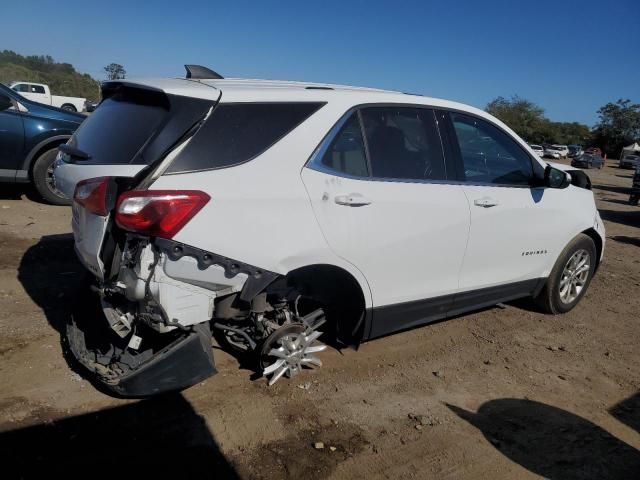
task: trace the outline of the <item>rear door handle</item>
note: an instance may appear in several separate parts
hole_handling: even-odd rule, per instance
[[[356,207],[361,206],[365,206],[371,204],[371,200],[358,193],[353,193],[345,195],[337,195],[335,198],[335,203],[339,205],[349,206]]]
[[[475,199],[474,201],[474,205],[486,208],[496,206],[500,203],[498,201],[490,197],[481,197],[483,198]]]

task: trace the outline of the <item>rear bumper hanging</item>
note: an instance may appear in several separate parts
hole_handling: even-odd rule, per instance
[[[97,361],[99,353],[90,347],[95,341],[91,336],[89,329],[84,329],[74,320],[67,325],[67,338],[69,349],[77,361],[94,374],[97,381],[109,390],[123,397],[144,397],[165,392],[181,390],[197,383],[217,373],[215,367],[211,344],[211,334],[208,324],[194,326],[189,332],[184,332],[174,341],[138,364],[133,368],[129,365],[119,364],[118,360],[106,365]],[[103,319],[92,318],[88,321],[103,322]]]

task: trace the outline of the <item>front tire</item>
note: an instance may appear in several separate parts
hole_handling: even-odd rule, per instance
[[[60,107],[64,110],[73,112],[77,112],[77,110],[75,106],[71,104],[64,104]]]
[[[53,164],[56,158],[58,149],[54,148],[43,153],[38,157],[34,164],[32,172],[32,178],[36,189],[42,198],[48,203],[55,205],[70,205],[71,201],[66,197],[60,191],[56,189],[53,183]]]
[[[585,234],[578,234],[567,246],[560,255],[549,276],[545,286],[538,296],[534,299],[541,309],[547,313],[556,314],[566,313],[574,308],[585,294],[592,278],[598,261],[596,248],[593,240]]]

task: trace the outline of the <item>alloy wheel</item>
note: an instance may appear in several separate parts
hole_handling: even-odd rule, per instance
[[[590,273],[590,255],[588,251],[584,249],[579,249],[569,259],[564,267],[559,284],[559,292],[560,300],[565,304],[569,304],[575,301],[585,287]]]

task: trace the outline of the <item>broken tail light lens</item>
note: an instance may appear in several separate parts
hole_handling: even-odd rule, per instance
[[[104,216],[108,215],[109,209],[107,198],[109,193],[110,177],[97,177],[81,181],[76,186],[73,197],[74,201],[92,213],[97,215]]]
[[[207,204],[210,199],[209,195],[201,191],[152,190],[140,191],[134,190],[121,194],[116,205],[115,221],[118,226],[125,230],[157,237],[171,238],[176,234]]]

